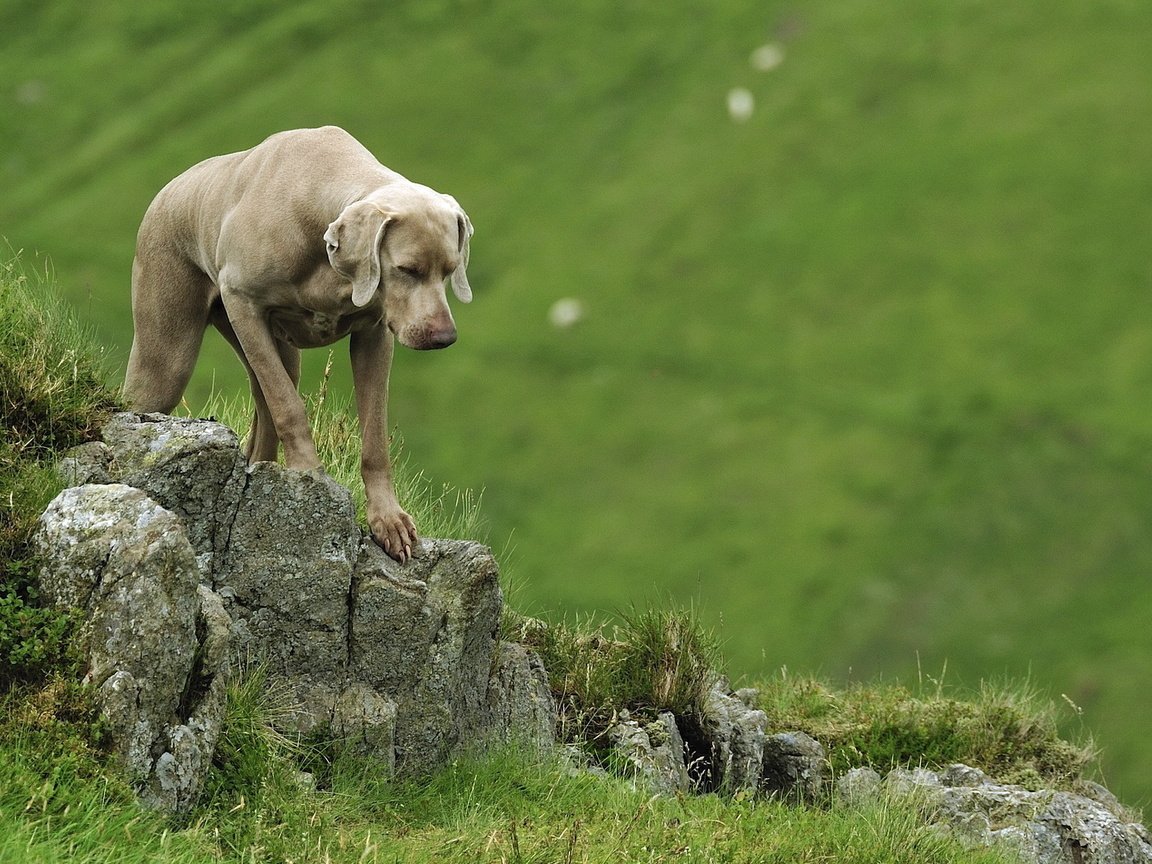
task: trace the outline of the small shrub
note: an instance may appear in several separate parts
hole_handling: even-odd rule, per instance
[[[24,576],[23,564],[9,562],[8,573],[10,581],[0,588],[0,687],[6,688],[17,681],[33,681],[43,678],[52,669],[75,675],[83,661],[75,647],[74,634],[80,619],[76,613],[61,611],[42,605],[36,588]]]

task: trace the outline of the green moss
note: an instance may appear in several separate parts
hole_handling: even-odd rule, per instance
[[[1032,786],[1072,787],[1094,760],[1092,745],[1069,742],[1060,735],[1057,706],[1042,699],[1027,685],[984,686],[975,693],[950,695],[941,687],[919,693],[898,685],[859,685],[836,691],[812,679],[781,676],[763,685],[760,697],[772,728],[804,730],[825,744],[834,770],[840,772],[863,765],[883,770],[899,766],[941,767],[958,761],[976,767],[1003,781]]]

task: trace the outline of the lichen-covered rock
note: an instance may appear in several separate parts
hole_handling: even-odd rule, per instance
[[[58,606],[83,610],[87,616],[80,635],[88,662],[86,680],[96,688],[101,711],[124,766],[146,801],[174,810],[185,809],[195,800],[224,715],[222,668],[206,666],[200,652],[198,631],[211,628],[203,613],[208,601],[200,596],[197,560],[179,519],[141,491],[122,484],[91,484],[64,490],[47,508],[32,539],[43,565],[39,580],[46,597]],[[226,652],[219,644],[211,659],[220,663]],[[228,637],[217,633],[217,642]]]
[[[761,789],[768,795],[811,802],[818,800],[824,791],[828,774],[827,756],[821,744],[804,732],[785,732],[768,736],[765,741],[761,782]]]
[[[614,756],[628,773],[643,781],[654,793],[672,795],[691,790],[691,782],[685,763],[685,747],[673,714],[663,711],[655,721],[645,724],[633,719],[626,711],[621,713],[616,723],[607,730],[606,737],[611,745]]]
[[[488,684],[485,716],[478,734],[496,740],[515,743],[539,751],[548,749],[556,743],[557,709],[550,690],[548,673],[538,655],[524,646],[516,643],[503,641],[498,644],[496,660]]]
[[[112,458],[111,449],[102,441],[90,441],[71,448],[57,463],[57,472],[67,487],[73,487],[91,484],[108,484],[114,482],[110,472],[110,465]]]
[[[81,609],[88,613],[83,635],[90,664],[87,677],[98,687],[116,671],[130,672],[140,681],[155,678],[155,685],[145,697],[167,707],[159,713],[174,709],[194,656],[198,576],[194,555],[178,519],[138,489],[119,484],[89,485],[64,490],[46,509],[33,540],[41,559],[50,562],[41,573],[40,584],[49,600],[59,606]]]
[[[700,725],[711,747],[710,769],[712,773],[712,788],[732,793],[756,793],[760,786],[766,736],[767,717],[763,711],[751,707],[740,698],[730,692],[726,682],[720,681],[715,684],[705,698],[700,717]]]
[[[881,775],[873,769],[868,767],[859,767],[850,770],[835,778],[834,785],[834,799],[837,805],[845,807],[857,807],[875,799],[879,793],[883,779]]]
[[[110,454],[107,472],[110,480],[139,488],[181,519],[190,542],[206,572],[214,574],[219,557],[228,544],[228,536],[244,484],[243,478],[245,465],[237,437],[231,429],[215,421],[171,417],[160,414],[126,413],[115,414],[102,429],[103,442]]]
[[[893,794],[912,797],[938,822],[972,845],[1006,847],[1030,864],[1151,864],[1152,842],[1146,829],[1117,806],[1113,808],[1089,797],[1065,791],[1031,791],[1018,786],[995,783],[979,770],[957,764],[940,773],[924,769],[897,769],[889,773],[881,787]]]
[[[425,540],[420,555],[401,566],[366,539],[362,546],[351,603],[349,666],[352,676],[395,701],[397,708],[396,737],[396,768],[404,774],[443,762],[451,753],[476,741],[489,710],[488,697],[502,604],[496,563],[487,548],[477,543]]]
[[[293,682],[298,700],[308,701],[300,689],[310,683],[339,690],[346,673],[348,655],[350,592],[362,537],[349,491],[322,473],[295,471],[273,463],[257,463],[250,467],[222,561],[215,576],[217,590],[225,599],[225,607],[237,624],[239,643],[269,662],[271,670]],[[331,693],[323,701],[332,705]]]
[[[363,756],[368,756],[380,761],[382,770],[390,774],[395,770],[395,731],[397,711],[395,703],[361,683],[353,683],[346,688],[337,699],[333,710],[332,731],[348,750]]]

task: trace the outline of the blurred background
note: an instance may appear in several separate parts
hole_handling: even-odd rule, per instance
[[[151,198],[167,180],[206,156],[248,148],[279,129],[335,123],[348,129],[392,169],[458,198],[476,226],[470,271],[475,303],[455,309],[461,340],[444,353],[397,353],[390,408],[412,463],[436,481],[483,491],[483,511],[519,611],[556,620],[658,604],[694,605],[723,638],[733,680],[750,683],[785,669],[834,681],[931,678],[962,686],[1023,678],[1067,708],[1069,733],[1093,733],[1103,750],[1104,780],[1130,804],[1152,804],[1152,198],[1152,6],[1141,0],[839,0],[702,0],[695,2],[480,0],[256,0],[217,4],[1,0],[0,5],[0,234],[28,259],[46,255],[67,298],[95,329],[120,374],[131,342],[129,279],[136,227]],[[243,371],[220,338],[210,332],[187,403],[247,389]],[[303,389],[316,389],[326,350],[308,356]],[[343,346],[338,346],[333,390],[351,393]]]

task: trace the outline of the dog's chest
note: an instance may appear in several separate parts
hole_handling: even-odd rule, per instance
[[[298,348],[310,348],[328,345],[344,337],[359,325],[363,326],[368,318],[359,310],[350,314],[341,314],[334,310],[317,310],[299,307],[287,308],[277,308],[270,311],[269,318],[270,329],[275,337]]]

